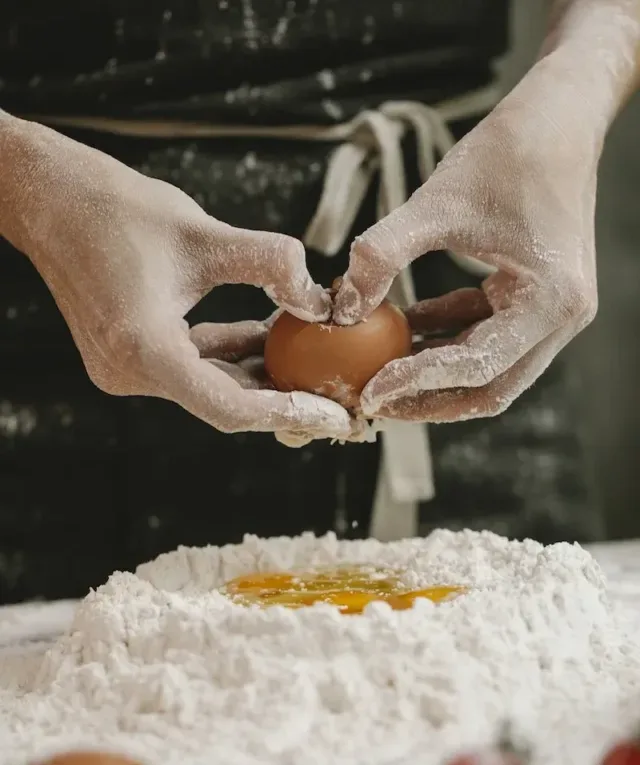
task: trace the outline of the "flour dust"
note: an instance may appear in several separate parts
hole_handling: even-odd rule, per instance
[[[136,573],[117,573],[79,605],[70,631],[47,650],[25,647],[0,653],[0,765],[20,765],[53,752],[79,746],[110,748],[158,765],[436,765],[457,752],[489,744],[506,720],[519,741],[532,745],[535,764],[595,765],[605,748],[640,720],[640,643],[608,599],[604,578],[597,563],[578,545],[561,544],[545,547],[531,541],[513,542],[489,533],[436,531],[427,538],[385,544],[374,541],[339,541],[332,535],[264,540],[249,536],[237,546],[178,549],[138,568]],[[410,588],[436,584],[470,585],[470,593],[439,605],[420,599],[412,610],[396,613],[384,604],[371,604],[362,616],[344,616],[327,604],[299,610],[245,608],[228,600],[215,589],[235,576],[255,571],[300,568],[345,562],[406,567],[405,582]]]

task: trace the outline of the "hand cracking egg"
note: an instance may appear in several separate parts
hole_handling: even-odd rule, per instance
[[[286,312],[282,313],[274,323],[267,337],[264,352],[265,368],[275,388],[283,392],[303,391],[330,398],[350,410],[357,409],[361,393],[369,381],[388,363],[411,353],[412,335],[407,319],[399,309],[385,299],[365,320],[354,325],[344,326],[333,323],[307,323]]]

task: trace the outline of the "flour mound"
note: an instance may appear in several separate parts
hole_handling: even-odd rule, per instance
[[[512,721],[516,735],[534,745],[535,763],[595,765],[602,749],[640,717],[640,646],[608,601],[604,578],[596,562],[578,545],[510,541],[490,533],[437,531],[428,537],[388,544],[371,541],[338,541],[333,535],[263,540],[250,536],[237,546],[178,549],[138,568],[136,573],[117,573],[79,605],[71,630],[43,655],[25,663],[13,687],[4,689],[0,704],[0,763],[9,765],[71,745],[105,745],[160,765],[312,764],[435,765],[460,750],[489,743],[505,719]],[[438,605],[422,599],[410,611],[394,612],[386,604],[370,604],[362,616],[344,616],[328,604],[300,610],[244,608],[229,601],[214,589],[234,577],[248,572],[363,562],[406,567],[406,585],[463,584],[473,587],[469,594]]]

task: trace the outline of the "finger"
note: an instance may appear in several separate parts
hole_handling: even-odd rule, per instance
[[[252,369],[240,364],[236,364],[221,360],[215,359],[207,359],[208,363],[212,364],[218,369],[226,374],[245,390],[255,390],[270,389],[273,388],[257,375],[253,373]]]
[[[352,443],[375,442],[378,427],[359,418],[351,417],[351,431],[349,435],[345,440]],[[311,435],[301,433],[279,432],[274,435],[278,441],[284,445],[294,448],[299,448],[318,438]]]
[[[315,440],[313,436],[288,432],[276,432],[275,435],[276,440],[283,445],[292,448],[300,448],[305,446]]]
[[[387,294],[396,275],[417,258],[426,252],[445,248],[445,242],[441,232],[441,216],[438,210],[430,210],[422,193],[422,202],[414,195],[410,200],[377,223],[355,240],[351,248],[349,266],[334,302],[333,318],[337,323],[349,325],[364,319],[377,307]]]
[[[435,298],[424,300],[414,305],[407,310],[406,315],[412,330],[423,334],[456,330],[489,318],[493,315],[493,310],[485,294],[481,289],[473,288],[462,288]]]
[[[520,359],[514,366],[483,388],[457,388],[448,390],[423,392],[411,397],[398,398],[382,406],[376,416],[402,420],[433,423],[445,423],[496,416],[504,412],[524,391],[530,387],[547,368],[554,358],[570,340],[572,336],[563,329],[557,331]]]
[[[264,321],[265,326],[269,329],[272,327],[275,322],[280,316],[284,311],[284,309],[278,308],[268,317]]]
[[[326,290],[314,283],[307,268],[304,245],[299,241],[283,234],[235,228],[211,219],[213,234],[212,249],[213,254],[212,273],[215,283],[246,284],[261,287],[275,303],[304,321],[326,321],[331,313],[331,300]]]
[[[255,321],[242,321],[234,323],[202,323],[194,326],[189,333],[190,338],[203,358],[216,358],[228,361],[234,361],[247,356],[261,353],[269,329],[263,322]]]
[[[471,327],[466,328],[453,338],[449,337],[445,338],[435,337],[428,337],[420,341],[415,341],[412,345],[412,353],[416,354],[428,348],[440,348],[451,345],[459,345],[465,342],[466,338],[472,333],[476,325],[471,325]]]
[[[336,438],[345,437],[349,432],[349,415],[343,408],[331,401],[302,392],[286,394],[270,390],[245,390],[225,373],[205,361],[199,361],[191,370],[173,397],[175,401],[196,416],[220,430],[227,433],[253,431],[262,432],[289,431],[317,434],[321,437]]]
[[[288,431],[318,434],[322,437],[337,438],[345,437],[350,431],[350,419],[347,411],[332,401],[306,393],[298,392],[287,394],[269,390],[246,390],[235,380],[215,365],[198,357],[197,349],[180,333],[161,346],[156,346],[153,363],[149,368],[162,396],[177,403],[195,416],[224,432],[257,431],[261,432]]]
[[[365,387],[361,399],[363,412],[367,415],[379,410],[387,401],[403,396],[413,396],[423,391],[457,388],[480,387],[486,385],[505,372],[523,356],[557,328],[558,319],[554,313],[540,311],[539,306],[526,303],[516,303],[475,326],[461,342],[434,349],[427,349],[414,356],[391,362]]]
[[[243,359],[236,364],[253,377],[259,383],[261,388],[266,389],[274,389],[274,385],[266,371],[264,363],[264,358],[261,354],[260,356],[253,356]]]
[[[428,348],[439,348],[454,344],[456,344],[456,340],[453,338],[426,338],[428,339],[414,341],[412,344],[412,353],[417,354]]]

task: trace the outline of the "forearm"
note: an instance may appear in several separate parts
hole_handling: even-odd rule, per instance
[[[5,238],[18,249],[30,256],[35,243],[33,234],[43,229],[41,223],[46,214],[44,202],[48,195],[47,182],[47,166],[51,164],[48,157],[53,156],[49,150],[46,130],[37,124],[13,117],[0,109],[0,236]]]
[[[600,112],[608,127],[629,98],[640,86],[640,0],[555,0],[551,15],[549,31],[541,52],[541,58],[551,57],[567,70],[575,79],[577,87],[582,87],[594,108]]]
[[[24,158],[20,149],[20,121],[0,109],[0,235],[16,245],[22,237],[20,233],[22,226],[20,222],[20,192],[22,171],[21,165]]]
[[[11,182],[14,170],[13,168],[12,153],[10,146],[10,137],[12,132],[14,119],[0,108],[0,236],[5,236],[5,229],[7,226],[10,213],[11,191],[10,193]]]

